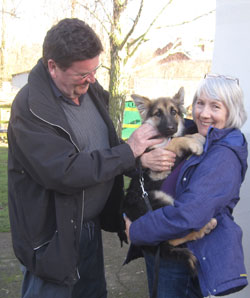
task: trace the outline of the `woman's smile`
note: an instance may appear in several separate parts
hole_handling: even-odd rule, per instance
[[[208,128],[211,126],[221,129],[225,127],[228,116],[228,111],[224,103],[220,102],[220,101],[208,98],[205,96],[200,96],[202,97],[198,98],[195,104],[194,111],[194,116],[195,120],[198,130],[198,132],[204,136],[208,135],[207,134]]]

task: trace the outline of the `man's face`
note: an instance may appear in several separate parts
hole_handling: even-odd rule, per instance
[[[97,69],[99,65],[99,56],[94,57],[94,58],[81,61],[77,61],[72,64],[68,69],[64,70],[60,69],[53,59],[48,60],[48,69],[51,76],[54,82],[60,91],[67,97],[72,99],[79,98],[81,95],[86,93],[89,87],[89,84],[95,82],[95,74]]]

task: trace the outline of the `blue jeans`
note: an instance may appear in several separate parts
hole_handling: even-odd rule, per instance
[[[83,224],[83,227],[80,242],[80,262],[78,266],[80,277],[79,281],[72,287],[58,285],[43,280],[30,272],[22,265],[22,269],[24,276],[22,287],[22,298],[96,298],[107,298],[107,294],[104,270],[103,251],[101,230],[98,221],[94,222],[90,221]]]
[[[80,263],[78,267],[79,272],[80,276],[80,280],[74,285],[72,294],[72,298],[106,298],[107,296],[106,282],[105,278],[104,265],[103,253],[102,236],[100,226],[98,221],[98,223],[90,221],[84,224],[83,231],[81,236],[80,247]]]
[[[203,296],[200,289],[199,282],[197,277],[192,277],[188,264],[183,261],[167,260],[160,258],[159,272],[159,276],[157,292],[157,298],[202,298]],[[147,271],[148,285],[149,289],[150,297],[152,297],[152,292],[155,275],[154,274],[155,256],[144,252],[144,256],[146,264]]]
[[[21,265],[21,270],[23,273],[24,278],[23,279],[21,297],[24,298],[45,298],[43,297],[50,298],[71,298],[72,287],[64,286],[62,286],[48,282],[45,281],[33,274],[29,271],[25,267]]]

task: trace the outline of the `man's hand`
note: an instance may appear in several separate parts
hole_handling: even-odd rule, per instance
[[[131,223],[132,223],[128,217],[124,214],[123,217],[125,221],[126,226],[126,230],[125,231],[128,241],[129,242],[130,242],[129,231]]]
[[[170,171],[173,166],[175,162],[176,154],[172,152],[162,148],[157,148],[155,149],[143,154],[140,159],[143,167],[151,169],[153,171]]]
[[[141,156],[147,148],[163,142],[163,139],[153,139],[153,137],[156,137],[158,133],[157,130],[151,125],[146,123],[142,125],[137,129],[136,129],[127,141],[135,157],[135,158]]]

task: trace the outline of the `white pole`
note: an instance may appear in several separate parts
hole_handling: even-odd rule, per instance
[[[239,77],[240,84],[244,92],[245,105],[248,115],[248,120],[242,130],[246,137],[249,144],[250,144],[250,37],[249,33],[250,27],[250,0],[216,0],[216,25],[214,50],[212,66],[212,72]],[[245,259],[245,263],[248,274],[250,274],[250,169],[249,169],[245,178],[245,180],[241,190],[241,201],[235,209],[234,214],[236,222],[240,225],[243,230],[243,243]],[[233,298],[250,298],[250,285],[243,290],[229,296]],[[250,168],[250,156],[247,160]]]

